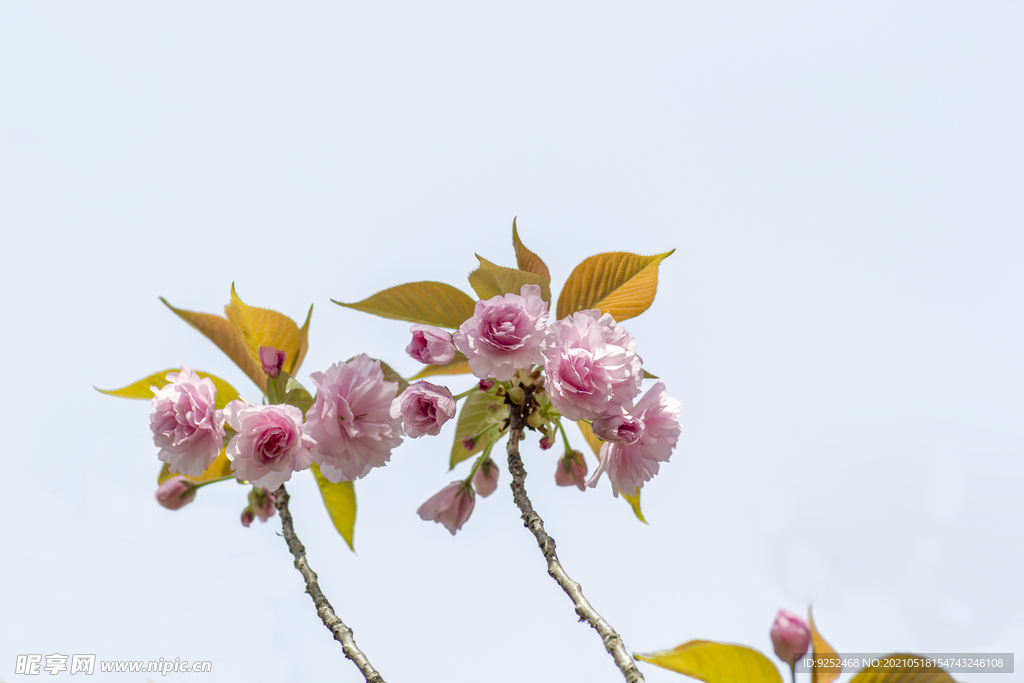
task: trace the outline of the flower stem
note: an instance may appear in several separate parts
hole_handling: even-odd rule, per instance
[[[556,422],[559,432],[561,433],[566,451],[567,454],[571,453],[572,449],[561,421],[560,419]]]
[[[482,455],[478,458],[469,474],[464,481],[465,484],[470,484],[475,474],[484,461],[489,458],[494,445],[494,440],[490,440],[484,449]]]
[[[524,524],[534,535],[547,561],[548,572],[574,603],[577,615],[595,629],[601,637],[605,647],[628,683],[641,683],[644,678],[627,652],[620,636],[590,604],[584,596],[580,585],[567,575],[557,556],[555,541],[545,531],[543,521],[533,508],[525,488],[526,471],[517,446],[523,436],[523,430],[526,424],[526,410],[532,400],[532,388],[528,388],[527,400],[523,406],[510,405],[509,438],[507,444],[509,468],[512,478],[513,499],[520,511]]]
[[[453,396],[453,398],[456,402],[470,395],[479,390],[479,386],[474,386],[469,389],[457,395]]]
[[[354,641],[353,632],[337,615],[318,585],[318,578],[307,562],[304,547],[295,534],[292,517],[288,507],[289,495],[283,485],[275,491],[276,506],[281,518],[283,533],[290,551],[294,557],[294,565],[304,578],[307,592],[313,600],[318,614],[326,627],[331,631],[335,639],[342,645],[345,656],[358,667],[367,683],[385,683],[383,678],[373,667]]]

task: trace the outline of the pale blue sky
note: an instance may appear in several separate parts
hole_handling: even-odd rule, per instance
[[[99,659],[211,659],[217,681],[362,680],[317,619],[274,522],[242,528],[245,489],[229,483],[204,489],[195,503],[173,514],[152,500],[158,464],[148,431],[148,406],[96,394],[182,362],[222,376],[255,399],[242,373],[157,301],[159,294],[185,309],[218,311],[234,282],[244,300],[300,318],[315,304],[304,375],[365,350],[411,375],[417,365],[403,354],[408,326],[336,307],[399,282],[438,278],[466,289],[475,253],[510,266],[513,215],[525,243],[547,260],[557,288],[580,259],[598,251],[677,252],[663,263],[659,294],[651,311],[628,323],[647,366],[683,404],[684,431],[672,460],[644,491],[645,527],[603,485],[585,494],[553,486],[554,454],[527,449],[528,486],[568,570],[634,651],[652,651],[698,637],[744,643],[771,653],[768,629],[779,606],[802,612],[811,601],[823,633],[840,651],[1024,651],[1022,488],[1024,481],[1024,194],[1024,9],[1010,2],[594,3],[7,3],[0,4],[0,220],[5,237],[2,357],[6,357],[0,543],[6,550],[0,593],[0,680],[12,681],[16,654],[95,653]],[[621,681],[595,633],[577,622],[507,494],[508,473],[456,537],[414,515],[419,504],[447,483],[451,427],[436,439],[410,440],[360,485],[355,556],[330,528],[309,475],[292,482],[296,525],[330,598],[388,682],[566,680]],[[685,679],[647,667],[650,682]]]

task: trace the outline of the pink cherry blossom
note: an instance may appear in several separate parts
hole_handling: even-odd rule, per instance
[[[480,465],[473,477],[472,483],[477,493],[482,497],[487,497],[496,490],[500,471],[498,466],[488,457]]]
[[[265,522],[276,514],[276,497],[271,491],[264,489],[254,489],[250,494],[250,504],[255,515],[263,522]]]
[[[635,341],[631,334],[617,325],[609,314],[601,315],[596,309],[577,312],[553,324],[548,338],[543,347],[546,380],[545,387],[553,406],[563,415],[572,420],[586,419],[593,420],[603,415],[617,413],[630,407],[634,398],[640,393],[642,376],[642,362],[635,352]]]
[[[240,521],[244,527],[248,528],[254,520],[255,516],[251,508],[247,507],[242,512]]]
[[[806,654],[810,641],[810,631],[806,622],[799,616],[784,609],[780,609],[777,615],[770,632],[776,654],[782,660],[788,663],[792,663]]]
[[[593,433],[599,438],[605,441],[623,444],[633,444],[640,440],[644,430],[644,422],[636,416],[626,413],[619,415],[613,415],[596,419],[592,424]]]
[[[600,448],[600,465],[586,484],[591,487],[595,487],[602,474],[607,471],[615,497],[620,492],[632,496],[658,472],[660,462],[668,461],[682,429],[677,420],[682,405],[676,400],[666,395],[664,383],[659,380],[637,403],[630,411],[630,417],[637,418],[642,426],[642,433],[634,443],[605,442]]]
[[[155,444],[160,448],[159,459],[169,465],[170,472],[191,476],[198,476],[209,467],[221,451],[225,434],[223,414],[216,407],[216,387],[209,378],[200,378],[190,367],[182,365],[180,372],[170,372],[166,377],[170,383],[159,389],[153,388],[152,412],[150,416],[151,428]]]
[[[405,351],[414,359],[425,364],[443,365],[452,361],[457,353],[451,334],[437,327],[417,324],[410,327],[413,337]]]
[[[423,381],[411,383],[404,392],[393,400],[390,410],[391,417],[397,420],[403,420],[405,433],[412,438],[417,438],[423,435],[437,435],[444,424],[455,416],[457,407],[456,402],[448,389]]]
[[[581,491],[585,490],[585,486],[587,470],[587,466],[583,454],[579,451],[573,450],[564,454],[559,460],[556,468],[555,477],[556,485],[561,486],[577,486]]]
[[[287,354],[272,347],[266,346],[260,346],[258,352],[259,357],[263,371],[271,378],[277,378],[284,364]]]
[[[523,285],[520,295],[509,293],[476,303],[474,315],[463,323],[453,337],[454,344],[467,358],[473,374],[482,379],[494,378],[500,381],[509,381],[517,369],[526,369],[543,362],[540,349],[547,336],[546,320],[548,315],[547,303],[541,298],[541,289],[536,285]]]
[[[195,498],[197,486],[182,476],[175,476],[160,484],[155,495],[157,502],[162,506],[170,510],[177,510],[189,503]]]
[[[434,521],[444,525],[453,536],[460,530],[472,513],[475,503],[475,494],[473,488],[461,481],[457,481],[448,485],[421,505],[416,512],[424,521]]]
[[[391,416],[391,406],[398,390],[398,383],[386,381],[379,363],[363,353],[346,363],[335,363],[325,372],[310,373],[311,380],[318,389],[314,405],[307,411],[305,429],[317,443],[312,449],[313,460],[318,463],[324,476],[334,483],[344,480],[353,480],[366,476],[373,468],[383,466],[389,461],[391,450],[402,442],[400,420]]]
[[[314,440],[303,432],[302,411],[292,405],[251,405],[243,400],[234,400],[225,407],[225,415],[229,424],[237,433],[227,445],[227,456],[232,462],[231,468],[238,480],[246,480],[255,486],[274,491],[291,478],[292,472],[308,468],[312,462],[310,448],[316,445]]]

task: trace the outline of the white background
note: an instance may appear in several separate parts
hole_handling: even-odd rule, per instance
[[[553,486],[554,452],[527,447],[528,486],[569,571],[634,652],[653,651],[696,637],[748,644],[770,654],[769,626],[779,606],[802,612],[812,602],[821,631],[840,652],[1024,652],[1022,489],[1024,482],[1024,275],[1022,246],[1024,12],[1016,2],[777,3],[3,3],[0,7],[0,225],[2,229],[2,494],[0,498],[0,679],[12,683],[16,654],[95,653],[99,658],[212,660],[214,681],[361,681],[316,616],[274,521],[245,530],[238,521],[246,490],[229,482],[210,487],[181,512],[165,511],[152,500],[159,463],[148,432],[148,405],[97,394],[182,362],[223,376],[254,400],[252,385],[215,347],[160,305],[157,295],[190,310],[219,312],[234,281],[243,300],[301,318],[314,302],[310,350],[300,377],[365,350],[411,375],[418,365],[403,354],[408,326],[336,307],[400,282],[438,278],[466,289],[475,254],[512,266],[511,220],[561,283],[581,258],[600,251],[677,252],[663,263],[658,296],[651,310],[627,324],[647,365],[682,403],[684,430],[672,460],[644,490],[645,527],[603,486],[585,493]],[[324,589],[368,656],[389,681],[621,681],[595,632],[578,622],[509,499],[507,473],[456,538],[415,516],[417,506],[456,476],[445,472],[453,425],[437,438],[406,441],[387,466],[360,482],[355,555],[333,531],[308,473],[290,482],[296,524]],[[97,675],[97,680],[184,680],[179,676]],[[643,665],[648,682],[683,679]],[[959,676],[960,680],[1006,681],[1014,676]]]

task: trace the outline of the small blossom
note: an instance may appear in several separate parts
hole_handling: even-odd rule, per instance
[[[421,505],[416,512],[424,521],[434,521],[442,524],[453,536],[461,528],[471,515],[475,504],[475,494],[473,488],[458,480],[448,485]]]
[[[453,337],[455,347],[466,356],[473,374],[482,379],[494,378],[500,381],[509,381],[518,369],[526,369],[543,362],[540,349],[547,336],[546,320],[548,315],[547,303],[541,298],[541,289],[536,285],[524,285],[519,295],[507,294],[476,302],[474,315],[463,323]]]
[[[770,630],[775,652],[780,659],[788,663],[793,663],[807,652],[810,640],[810,631],[807,624],[797,615],[784,609],[780,609]]]
[[[425,364],[444,365],[452,361],[457,353],[450,333],[433,326],[416,324],[410,327],[413,337],[405,351],[414,359]]]
[[[150,419],[154,442],[160,448],[159,459],[169,465],[170,472],[191,476],[198,476],[211,465],[222,449],[225,434],[223,414],[216,409],[216,387],[209,378],[200,378],[190,367],[182,365],[180,372],[170,372],[166,377],[170,383],[159,389],[154,389]]]
[[[170,510],[177,510],[191,502],[195,498],[197,486],[182,476],[175,476],[160,484],[155,495],[157,502],[162,506]]]
[[[254,514],[251,508],[247,507],[243,511],[241,515],[241,522],[244,527],[248,528],[254,520],[255,518]]]
[[[250,505],[255,515],[259,518],[261,522],[265,522],[276,514],[276,498],[273,492],[263,489],[254,489],[249,494]]]
[[[639,417],[628,414],[614,415],[593,420],[592,427],[593,433],[604,441],[623,444],[633,444],[640,440],[644,430],[644,423]]]
[[[632,496],[659,471],[659,463],[669,460],[681,430],[677,418],[682,407],[678,401],[666,395],[664,383],[659,381],[641,398],[630,412],[630,417],[639,419],[642,425],[642,434],[634,443],[605,442],[600,449],[600,464],[586,485],[595,487],[602,474],[607,471],[615,497],[620,492]]]
[[[405,433],[412,438],[417,438],[423,435],[437,435],[444,424],[455,416],[457,408],[456,402],[448,389],[423,381],[411,383],[404,392],[393,400],[390,410],[391,418],[403,421]]]
[[[283,367],[287,354],[272,347],[266,346],[260,346],[258,352],[263,371],[271,378],[277,378]]]
[[[554,441],[546,435],[541,438],[540,442],[540,446],[542,450],[548,450],[554,445]]]
[[[496,490],[499,474],[499,468],[489,457],[482,462],[474,475],[472,482],[477,494],[483,497],[487,497]]]
[[[391,405],[397,394],[398,383],[385,381],[379,362],[362,353],[346,363],[336,363],[325,372],[314,372],[310,376],[317,390],[316,401],[307,413],[306,430],[317,443],[312,449],[313,460],[320,466],[322,474],[331,482],[350,481],[366,476],[373,468],[383,466],[389,461],[392,449],[401,443],[401,422],[391,415]]]
[[[300,409],[290,405],[275,405],[255,406],[236,399],[227,405],[224,412],[229,424],[237,433],[227,445],[227,454],[232,463],[231,468],[238,480],[247,480],[255,486],[273,491],[290,479],[292,472],[308,468],[312,462],[310,448],[316,445],[314,440],[303,432],[302,413]]]
[[[618,326],[609,314],[601,315],[596,309],[577,312],[553,324],[543,349],[546,380],[544,386],[554,407],[563,415],[572,420],[586,419],[591,420],[629,408],[641,389],[642,374],[642,362],[635,352],[635,341],[630,333]]]
[[[581,491],[585,490],[585,486],[587,470],[587,465],[583,454],[577,450],[572,450],[562,455],[558,462],[555,474],[556,485],[561,486],[577,486]]]

